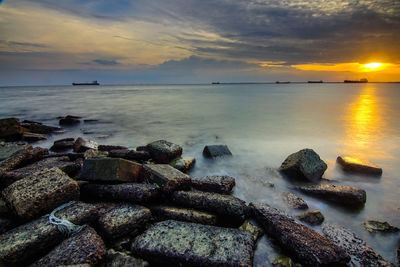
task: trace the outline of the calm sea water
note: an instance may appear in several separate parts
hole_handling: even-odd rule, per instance
[[[395,249],[400,234],[369,234],[361,224],[368,219],[386,221],[400,227],[400,84],[272,84],[125,86],[76,87],[68,86],[0,88],[0,117],[14,116],[23,119],[35,120],[57,126],[57,117],[69,114],[81,116],[85,119],[99,119],[94,123],[82,123],[79,127],[71,128],[64,134],[56,135],[37,145],[49,147],[55,139],[82,136],[106,144],[122,144],[133,148],[160,139],[165,139],[181,145],[186,156],[194,156],[197,160],[194,170],[190,173],[192,177],[216,174],[230,175],[237,178],[235,195],[247,201],[259,201],[282,207],[279,192],[292,191],[292,185],[274,171],[289,154],[304,148],[313,148],[329,166],[324,176],[341,184],[359,187],[367,190],[367,203],[363,209],[354,211],[326,203],[299,193],[308,203],[311,209],[321,209],[326,221],[338,223],[352,229],[372,247],[390,261],[395,262]],[[384,170],[382,178],[365,177],[344,174],[334,165],[337,155],[347,155],[368,160],[381,166]],[[235,157],[213,161],[202,159],[202,148],[208,144],[228,144]],[[264,236],[258,244],[255,259],[255,266],[266,266],[275,259],[277,252]],[[313,227],[319,232],[321,227]]]

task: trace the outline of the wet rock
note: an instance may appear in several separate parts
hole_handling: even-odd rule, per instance
[[[318,197],[325,200],[348,206],[363,206],[366,201],[366,194],[365,190],[358,188],[348,186],[344,186],[327,184],[321,184],[317,185],[305,186],[297,187],[295,188],[306,194]]]
[[[9,207],[20,217],[26,219],[30,219],[49,212],[62,204],[70,201],[79,199],[79,187],[77,182],[68,177],[64,172],[57,168],[53,168],[51,169],[46,169],[35,173],[14,183],[3,190],[2,194]]]
[[[98,148],[99,151],[105,151],[109,152],[113,150],[127,150],[127,147],[123,146],[113,145],[99,145]]]
[[[182,147],[180,147],[180,146],[164,140],[158,140],[147,145],[147,149],[151,156],[157,164],[158,163],[166,164],[179,157],[182,155]]]
[[[32,264],[31,267],[68,265],[83,264],[87,264],[94,265],[102,261],[106,255],[106,248],[104,243],[100,236],[96,232],[95,230],[87,226],[85,228],[71,237],[65,240],[44,257]]]
[[[145,267],[149,264],[141,259],[139,259],[135,258],[125,253],[124,253],[111,249],[107,251],[106,262],[106,267],[121,267],[125,266],[136,267]]]
[[[290,192],[283,192],[281,195],[283,200],[288,207],[292,209],[308,209],[308,206],[306,202],[301,198],[294,194]]]
[[[6,202],[2,199],[0,197],[0,216],[9,216],[11,212],[10,211],[8,207],[7,206]]]
[[[12,229],[4,234],[0,236],[0,265],[5,266],[20,266],[33,261],[45,255],[52,248],[61,242],[65,237],[58,229],[56,225],[49,223],[48,215]],[[77,225],[81,225],[92,222],[97,217],[95,205],[79,202],[77,202],[55,213],[55,216],[62,219],[68,220]]]
[[[78,159],[85,159],[85,153],[67,153],[67,155],[70,161],[76,161]]]
[[[264,232],[263,232],[262,228],[259,227],[251,222],[252,221],[247,220],[238,228],[241,230],[247,231],[247,232],[251,233],[255,241],[256,241],[262,236]]]
[[[19,119],[15,118],[6,118],[4,119],[0,119],[0,138],[3,138],[7,140],[20,140],[24,131],[24,129],[20,124]]]
[[[118,158],[91,158],[85,160],[83,166],[81,176],[81,180],[94,181],[100,181],[139,182],[142,180],[141,175],[142,165],[137,163],[122,159]]]
[[[108,152],[106,151],[102,151],[91,149],[88,150],[84,152],[84,157],[85,159],[92,158],[103,158],[108,156]]]
[[[137,203],[144,203],[151,202],[157,199],[160,195],[160,190],[156,186],[147,184],[133,184],[125,183],[123,184],[106,185],[102,184],[85,184],[81,186],[81,196],[90,199],[102,199],[118,201],[127,201]]]
[[[137,146],[136,149],[136,151],[144,151],[149,152],[149,148],[146,146]]]
[[[228,147],[225,145],[207,145],[206,147],[205,145],[203,152],[203,156],[207,158],[214,158],[226,156],[232,156],[232,154]]]
[[[297,266],[292,260],[291,258],[287,257],[279,257],[275,259],[272,264],[275,267],[293,267]]]
[[[66,150],[71,149],[73,148],[74,140],[74,138],[64,138],[66,139],[55,140],[53,146],[49,149],[52,151],[59,152],[57,151],[62,151]]]
[[[62,128],[45,125],[41,124],[43,123],[37,122],[24,120],[22,124],[21,122],[21,126],[29,131],[29,132],[39,134],[49,134],[58,131],[63,130],[61,129]]]
[[[21,150],[25,149],[32,146],[28,145],[18,145],[14,144],[12,145],[8,145],[0,146],[0,161],[1,161],[8,158],[15,153]]]
[[[132,252],[144,259],[153,262],[163,263],[167,262],[176,266],[252,266],[253,253],[255,242],[251,234],[247,232],[236,229],[223,228],[192,223],[169,220],[156,224],[141,235],[137,237],[132,246]]]
[[[0,217],[0,235],[4,233],[10,229],[11,229],[14,224],[14,223],[11,219],[7,218]]]
[[[17,151],[9,157],[0,162],[0,170],[1,172],[5,172],[10,171],[19,167],[29,162],[29,161],[32,157],[32,147],[30,146],[26,146],[21,149],[21,150]]]
[[[126,158],[124,157],[128,154],[129,150],[125,149],[116,149],[118,150],[113,150],[109,151],[109,157],[116,158]]]
[[[110,210],[100,218],[98,222],[99,228],[99,232],[105,239],[110,240],[116,239],[127,235],[131,236],[135,236],[139,230],[147,224],[151,220],[152,216],[151,211],[147,208],[140,206],[129,204],[122,204]]]
[[[398,232],[400,229],[396,227],[392,226],[388,223],[386,222],[382,222],[374,220],[368,220],[364,222],[364,226],[367,231],[369,232],[373,232],[377,231],[390,233],[391,232]]]
[[[59,125],[73,126],[74,125],[80,124],[80,122],[79,117],[69,115],[64,118],[61,118],[59,121]]]
[[[79,138],[76,139],[73,145],[73,150],[78,153],[81,152],[81,153],[91,149],[97,150],[98,145],[96,142],[79,137]]]
[[[387,261],[383,259],[381,255],[378,254],[369,247],[368,247],[366,243],[352,232],[346,228],[333,224],[325,223],[322,228],[323,234],[326,236],[336,244],[344,249],[351,257],[351,262],[352,266],[391,266],[395,266]]]
[[[399,267],[400,265],[400,241],[399,244],[397,248],[397,261]]]
[[[296,217],[301,221],[313,226],[316,225],[320,225],[324,221],[324,217],[320,210],[313,210],[312,211],[308,211],[301,214]]]
[[[361,161],[350,157],[338,156],[337,159],[337,163],[341,166],[344,171],[353,173],[357,173],[376,176],[381,176],[382,174],[382,168],[378,167],[379,166],[374,166],[371,164],[365,164]]]
[[[174,168],[169,165],[165,164],[147,164],[143,166],[146,171],[146,176],[147,180],[161,187],[164,191],[169,192],[179,189],[187,187],[190,185],[191,180],[190,176],[187,175]]]
[[[297,178],[308,180],[315,183],[320,181],[323,174],[327,168],[326,163],[320,159],[319,155],[312,149],[304,149],[299,151],[288,156],[282,164],[278,170],[290,178]]]
[[[287,252],[302,264],[308,266],[341,266],[346,264],[350,259],[349,255],[341,248],[333,243],[328,239],[313,230],[298,223],[292,218],[288,216],[281,211],[261,203],[251,203],[255,217],[258,223],[263,227],[267,234],[276,239],[280,246]]]
[[[196,161],[195,158],[191,157],[185,157],[181,158],[178,158],[174,160],[170,163],[168,164],[175,168],[185,173],[186,172],[192,168],[193,168],[194,165]]]
[[[149,160],[151,157],[149,153],[150,152],[145,151],[141,151],[129,150],[127,154],[124,157],[125,159],[137,161],[142,162]]]
[[[214,175],[216,176],[209,176],[193,179],[192,178],[191,183],[192,187],[196,189],[201,191],[214,192],[224,194],[229,194],[233,191],[232,190],[235,185],[235,178],[228,176],[220,176]]]
[[[44,140],[48,139],[46,138],[48,137],[42,134],[33,133],[29,132],[24,132],[22,136],[22,140],[30,142],[34,142]]]
[[[209,225],[215,225],[217,222],[217,216],[213,214],[207,212],[199,211],[191,209],[181,208],[169,206],[154,206],[150,208],[153,215],[157,221],[169,220],[170,219],[180,221],[184,221],[197,223]]]

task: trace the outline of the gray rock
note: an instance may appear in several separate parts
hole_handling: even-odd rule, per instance
[[[161,187],[164,191],[169,192],[179,189],[189,187],[191,180],[190,176],[187,175],[174,168],[169,165],[165,164],[147,164],[143,166],[146,171],[146,177],[149,182],[156,184]]]
[[[31,146],[27,146],[22,149],[16,152],[6,159],[0,162],[0,170],[1,172],[5,172],[20,168],[28,164],[33,163],[44,158],[47,154],[48,156],[48,150],[39,147],[33,148]]]
[[[328,239],[313,230],[298,223],[292,218],[288,216],[281,211],[261,203],[251,203],[250,205],[253,209],[257,222],[262,226],[267,234],[276,239],[281,247],[303,265],[310,266],[344,266],[350,259],[349,255],[341,248],[333,243]]]
[[[308,209],[308,206],[306,202],[301,198],[294,194],[290,192],[283,192],[281,195],[283,200],[288,207],[292,209]]]
[[[74,152],[81,153],[82,153],[90,149],[98,150],[97,149],[98,145],[96,142],[79,137],[79,138],[76,139],[73,145],[73,148]]]
[[[149,152],[145,151],[141,151],[129,150],[125,156],[124,157],[125,159],[137,161],[142,162],[149,160],[151,157]]]
[[[57,151],[62,151],[66,150],[71,149],[73,148],[74,140],[74,138],[66,138],[62,139],[54,141],[53,146],[49,149],[52,151],[59,152]]]
[[[379,166],[374,166],[371,164],[368,165],[363,163],[360,161],[350,157],[338,156],[337,159],[337,163],[342,167],[343,171],[353,173],[358,173],[368,175],[377,176],[381,176],[382,174],[382,168],[378,167]]]
[[[159,263],[163,263],[167,262],[176,266],[252,266],[253,253],[255,242],[251,234],[245,231],[234,229],[223,228],[192,223],[169,220],[163,222],[157,223],[152,227],[136,238],[132,246],[132,252],[148,261]]]
[[[62,128],[45,125],[39,122],[29,121],[24,120],[22,124],[21,122],[21,126],[29,131],[29,132],[39,134],[49,134],[58,131],[63,130],[61,129]]]
[[[320,210],[313,210],[312,211],[308,211],[301,214],[296,217],[301,221],[313,226],[316,225],[320,225],[324,221],[324,217]]]
[[[156,163],[166,164],[179,157],[182,155],[182,147],[180,147],[180,146],[164,140],[158,140],[147,145],[147,150]]]
[[[175,168],[185,173],[191,169],[192,168],[193,168],[196,161],[195,158],[191,157],[181,157],[174,160],[170,163],[168,164]]]
[[[28,145],[18,145],[14,144],[12,145],[8,145],[0,146],[0,161],[1,161],[8,158],[12,155],[18,151],[25,149],[32,146]]]
[[[22,140],[29,142],[34,142],[43,140],[47,140],[47,136],[42,134],[33,133],[29,132],[24,132],[22,136]]]
[[[371,266],[395,266],[387,261],[383,259],[381,255],[377,254],[372,248],[368,247],[366,243],[352,232],[346,228],[333,224],[328,223],[324,223],[322,230],[324,235],[326,236],[336,244],[344,249],[351,257],[351,264],[355,266],[360,266],[364,267]]]
[[[127,150],[127,147],[123,146],[113,145],[99,145],[98,148],[99,151],[105,151],[109,152],[113,150]]]
[[[117,251],[111,249],[107,251],[106,262],[106,267],[122,267],[126,266],[135,267],[145,267],[149,264],[141,259],[139,259],[135,258],[125,253]]]
[[[232,190],[235,185],[235,178],[228,176],[220,176],[214,175],[216,176],[208,176],[195,179],[192,179],[191,182],[192,187],[196,189],[201,191],[214,192],[224,194],[229,194],[233,191]]]
[[[320,181],[322,176],[327,168],[327,164],[321,160],[319,156],[314,150],[310,149],[304,149],[299,151],[288,156],[282,164],[279,170],[284,174],[290,178],[301,179],[308,180],[315,183]]]
[[[103,151],[91,149],[84,151],[84,157],[85,159],[92,158],[103,158],[108,156],[108,152],[107,151]]]
[[[6,118],[4,119],[0,119],[0,138],[3,138],[9,140],[20,140],[24,131],[24,129],[20,124],[19,119],[15,118]]]
[[[73,116],[68,115],[68,116],[64,117],[66,118],[61,118],[59,121],[59,125],[73,126],[74,125],[80,124],[80,122],[79,117]]]
[[[208,225],[215,225],[217,222],[217,216],[211,213],[190,209],[174,207],[170,206],[152,206],[151,211],[153,215],[157,221],[169,220],[170,219],[180,221],[184,221],[198,223]]]
[[[204,147],[203,152],[203,156],[207,158],[214,158],[228,156],[232,156],[232,154],[228,147],[225,145],[208,145]]]
[[[388,223],[386,222],[382,222],[374,220],[368,220],[364,222],[364,226],[367,231],[370,232],[374,232],[378,231],[390,233],[391,232],[398,232],[400,229],[396,227],[392,226]]]
[[[327,184],[321,184],[317,185],[305,186],[297,187],[295,188],[306,194],[318,197],[322,199],[340,204],[347,206],[363,206],[366,201],[366,194],[365,190],[358,188],[348,186],[344,186]]]
[[[255,241],[257,241],[264,233],[262,229],[250,221],[248,220],[247,220],[238,228],[241,230],[247,231],[247,232],[251,233]]]

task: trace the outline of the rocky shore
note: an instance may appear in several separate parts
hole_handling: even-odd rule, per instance
[[[222,266],[253,266],[253,258],[259,237],[264,234],[276,242],[284,255],[289,257],[285,264],[280,260],[275,261],[275,266],[394,266],[371,248],[360,238],[342,226],[324,222],[324,215],[318,210],[307,211],[308,205],[295,191],[308,195],[318,201],[331,202],[341,206],[362,208],[368,200],[366,191],[360,188],[328,183],[321,179],[328,166],[313,149],[304,149],[289,155],[278,169],[290,182],[296,182],[292,192],[281,192],[280,197],[287,206],[287,211],[259,202],[248,203],[232,195],[236,182],[234,177],[222,176],[190,177],[190,169],[195,167],[195,158],[183,156],[183,147],[165,140],[160,140],[131,149],[124,146],[101,144],[81,137],[56,140],[50,148],[33,147],[34,143],[64,130],[62,126],[72,127],[80,123],[81,117],[70,116],[60,117],[60,127],[50,126],[31,121],[20,122],[17,118],[0,119],[0,232],[0,266]],[[203,156],[218,163],[218,158],[234,156],[226,145],[205,145]],[[348,171],[377,176],[382,175],[382,169],[365,165],[359,166],[345,162],[341,156],[337,163]],[[372,231],[394,232],[399,230],[385,222],[366,221],[366,227]],[[289,210],[300,210],[304,213],[294,217],[288,214]],[[312,226],[322,224],[322,232],[315,231]]]

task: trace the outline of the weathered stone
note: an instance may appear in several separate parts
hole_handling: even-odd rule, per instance
[[[133,253],[150,262],[176,264],[176,266],[239,266],[243,267],[248,266],[252,266],[253,253],[255,242],[251,234],[247,232],[236,229],[223,228],[192,223],[167,220],[156,224],[141,235],[137,237],[132,246]]]
[[[191,157],[185,157],[181,158],[178,158],[174,160],[170,163],[169,164],[173,167],[183,172],[186,172],[192,168],[193,168],[194,165],[196,161],[195,158]]]
[[[255,241],[256,241],[263,235],[263,231],[262,228],[259,227],[251,222],[252,221],[247,220],[238,228],[241,230],[247,231],[247,232],[251,233]]]
[[[56,225],[49,223],[48,215],[12,229],[4,234],[0,236],[0,265],[5,266],[19,266],[33,261],[43,256],[52,248],[61,242],[65,237],[58,229]],[[62,219],[68,220],[77,225],[80,225],[92,222],[97,217],[95,205],[79,202],[77,202],[55,213],[55,216]]]
[[[217,216],[213,214],[207,212],[199,211],[191,209],[181,208],[169,206],[152,206],[151,211],[156,220],[160,221],[172,219],[172,220],[192,222],[197,223],[209,225],[215,225],[217,222]]]
[[[326,163],[320,159],[319,155],[312,149],[304,149],[299,151],[288,156],[282,164],[278,171],[280,171],[290,178],[297,178],[304,179],[308,180],[312,182],[319,182],[323,174],[327,168]]]
[[[169,165],[165,164],[147,164],[143,166],[146,171],[146,178],[152,183],[159,185],[164,191],[171,192],[171,191],[187,187],[190,185],[191,180],[190,176],[187,175],[174,168]]]
[[[301,198],[294,194],[290,192],[283,192],[281,195],[283,200],[288,207],[292,209],[307,209],[308,207],[307,203]]]
[[[54,152],[67,150],[69,149],[72,149],[73,147],[74,142],[74,138],[64,138],[66,139],[55,140],[53,146],[49,149],[52,151],[56,151]]]
[[[261,203],[251,203],[250,205],[253,209],[257,222],[263,227],[267,234],[276,239],[280,246],[287,252],[302,264],[309,266],[341,266],[346,264],[350,259],[349,255],[341,248],[333,243],[328,239],[313,230],[298,223],[292,218],[288,216],[281,211]]]
[[[21,122],[21,126],[29,131],[29,132],[39,134],[48,134],[52,133],[56,131],[60,131],[61,129],[62,128],[45,125],[39,122],[29,121],[24,120],[22,124]]]
[[[276,267],[295,267],[295,263],[293,262],[291,258],[287,257],[277,257],[272,263],[273,266]]]
[[[206,147],[205,145],[203,152],[203,156],[207,158],[214,158],[226,156],[232,156],[232,154],[228,147],[225,145],[207,145]]]
[[[70,161],[76,161],[78,159],[85,159],[85,154],[83,153],[69,153],[65,154],[67,155]]]
[[[363,206],[366,201],[366,194],[365,190],[358,188],[348,186],[344,186],[328,184],[320,184],[318,185],[305,186],[295,187],[299,190],[304,193],[321,198],[325,200],[330,201],[348,206]]]
[[[0,161],[1,161],[8,158],[12,155],[18,151],[25,149],[32,146],[28,145],[18,145],[12,144],[14,145],[8,145],[0,146]]]
[[[22,136],[22,140],[30,142],[34,142],[44,140],[48,139],[46,138],[48,137],[42,134],[33,133],[29,132],[24,132]]]
[[[88,150],[84,152],[84,157],[85,159],[92,158],[103,158],[108,156],[108,152],[107,151],[103,151],[91,149]]]
[[[192,187],[196,189],[201,191],[214,192],[224,194],[230,194],[232,190],[235,185],[235,178],[228,176],[205,176],[207,177],[195,178],[197,179],[192,179],[191,182]]]
[[[11,229],[14,223],[13,222],[11,219],[7,218],[0,217],[0,235],[4,233],[10,229]]]
[[[149,264],[141,259],[139,259],[135,258],[125,253],[124,253],[111,249],[107,251],[106,262],[106,267],[121,267],[125,266],[136,267],[145,267]]]
[[[6,202],[2,199],[0,197],[0,216],[9,216],[11,212],[7,206]]]
[[[366,243],[351,231],[343,227],[333,224],[328,223],[324,223],[322,230],[324,235],[326,236],[336,244],[345,250],[351,257],[351,266],[360,266],[364,267],[371,266],[390,266],[395,266],[387,261],[383,259],[381,255],[377,254],[372,248],[368,247]]]
[[[382,222],[374,220],[368,220],[364,222],[364,226],[367,231],[370,232],[380,231],[383,232],[398,232],[400,229],[396,227],[392,226],[387,222]]]
[[[88,226],[86,227],[71,237],[65,240],[45,256],[30,266],[32,267],[68,265],[81,264],[88,264],[95,265],[105,258],[106,254],[106,248],[104,243],[100,236],[96,232],[95,230]]]
[[[109,152],[113,150],[127,150],[127,147],[123,146],[113,145],[99,145],[97,149],[100,151],[105,151]]]
[[[86,184],[81,186],[81,196],[90,199],[103,199],[117,201],[127,201],[137,203],[145,203],[150,202],[157,199],[160,195],[160,190],[156,186],[147,184],[135,184],[125,183],[123,184],[106,185],[102,184]]]
[[[122,204],[110,210],[100,218],[98,222],[99,228],[99,232],[105,239],[110,240],[116,239],[127,235],[131,236],[135,236],[142,227],[143,227],[151,220],[152,216],[150,209],[140,206],[129,204]]]
[[[324,217],[320,210],[313,210],[312,211],[308,211],[301,214],[296,217],[301,221],[313,226],[315,225],[319,225],[324,221]]]
[[[4,119],[0,119],[0,138],[4,138],[8,140],[20,140],[21,137],[24,131],[24,128],[20,126],[20,124],[19,119],[15,118],[6,118]]]
[[[76,139],[73,145],[73,148],[74,152],[81,152],[81,153],[86,151],[87,150],[92,149],[97,150],[98,145],[96,142],[79,137],[79,138]]]
[[[365,163],[360,160],[353,158],[349,157],[339,156],[337,158],[337,163],[341,166],[344,171],[352,173],[357,173],[376,176],[381,176],[382,174],[382,168],[375,166],[370,163]]]
[[[28,163],[32,156],[32,148],[31,146],[27,146],[16,152],[6,159],[0,162],[0,170],[1,172],[5,172],[10,171],[19,167],[20,167],[25,164]]]
[[[72,116],[69,115],[64,118],[62,118],[59,120],[59,124],[61,125],[65,125],[70,126],[80,124],[80,122],[79,117],[73,116]]]
[[[126,160],[119,158],[91,158],[85,160],[83,166],[81,176],[81,180],[96,181],[108,181],[131,182],[140,182],[142,179],[141,175],[142,165],[137,163]]]
[[[116,149],[118,150],[113,150],[109,151],[109,157],[116,158],[125,158],[125,157],[129,151],[130,150],[124,149]]]
[[[136,151],[144,151],[149,152],[149,150],[147,146],[137,146],[136,149]]]
[[[174,159],[181,156],[182,154],[182,147],[180,147],[180,146],[164,140],[158,140],[147,145],[147,147],[148,151],[153,159],[154,159],[156,163],[160,163],[165,164],[170,162]]]
[[[79,187],[77,182],[68,177],[64,172],[57,168],[50,169],[46,169],[35,173],[14,183],[2,191],[4,199],[14,212],[20,217],[26,219],[30,219],[49,212],[60,205],[69,201],[79,199]]]
[[[137,161],[142,162],[149,160],[151,157],[148,151],[142,151],[128,150],[127,154],[124,157],[125,159]]]

